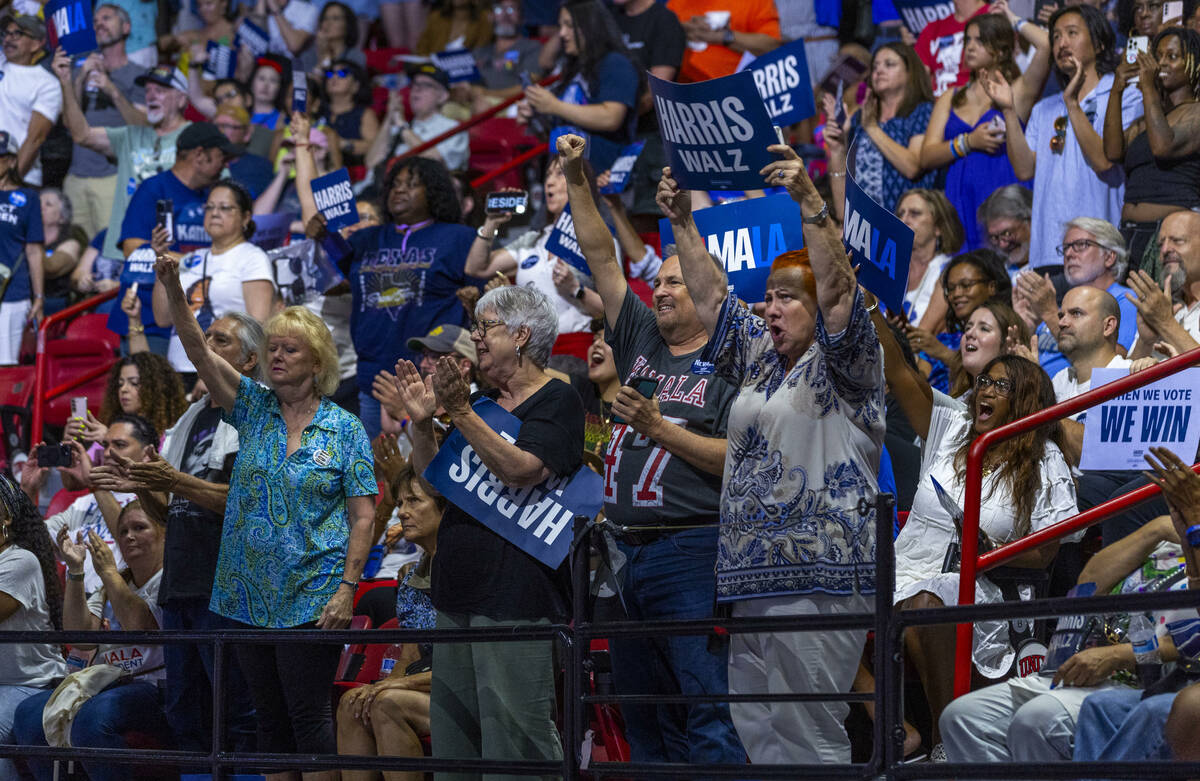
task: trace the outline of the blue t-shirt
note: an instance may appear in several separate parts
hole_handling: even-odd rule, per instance
[[[597,173],[610,168],[622,149],[633,142],[637,116],[636,108],[639,83],[638,73],[629,59],[615,52],[610,52],[598,63],[595,80],[588,84],[580,74],[560,92],[559,97],[564,101],[578,105],[595,105],[607,102],[621,103],[628,108],[625,120],[616,131],[582,131],[578,128],[564,124],[557,126],[551,134],[551,149],[557,136],[574,132],[589,139],[587,158]]]
[[[257,199],[272,181],[275,172],[270,162],[263,156],[248,153],[228,164],[230,179],[241,184],[248,190],[251,197]]]
[[[150,242],[157,217],[157,201],[168,198],[173,202],[174,225],[174,241],[169,248],[175,252],[187,252],[210,246],[212,241],[204,228],[204,204],[207,197],[207,190],[194,190],[186,186],[170,169],[151,177],[140,184],[131,199],[122,222],[118,245],[129,239],[136,238]]]
[[[409,234],[405,243],[405,232],[392,225],[365,228],[349,238],[350,252],[337,263],[350,284],[352,292],[351,335],[358,358],[358,380],[360,389],[369,392],[375,374],[385,369],[391,371],[400,357],[416,361],[419,357],[407,347],[408,338],[424,336],[437,325],[451,324],[463,326],[467,325],[467,315],[455,292],[465,285],[481,286],[483,282],[465,274],[464,265],[476,233],[466,225],[434,222]]]
[[[12,277],[2,298],[6,302],[28,301],[31,295],[28,260],[25,256],[25,245],[31,243],[42,243],[44,238],[39,195],[35,190],[21,188],[12,190],[0,190],[0,265],[6,266]]]
[[[1119,283],[1115,282],[1105,290],[1116,299],[1120,313],[1120,322],[1118,334],[1118,343],[1129,350],[1132,346],[1138,334],[1137,323],[1137,309],[1134,302],[1135,294],[1131,297],[1133,290]]]

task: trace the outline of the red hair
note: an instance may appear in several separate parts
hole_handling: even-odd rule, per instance
[[[797,269],[801,272],[803,289],[809,295],[816,299],[816,290],[815,277],[809,261],[809,254],[807,248],[796,250],[791,250],[778,255],[772,263],[768,281],[778,272],[790,269]]]

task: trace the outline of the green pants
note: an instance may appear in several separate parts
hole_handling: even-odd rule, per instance
[[[555,689],[552,642],[541,640],[533,641],[436,644],[433,651],[431,705],[432,749],[436,758],[551,760],[562,761],[562,747],[554,721]],[[526,622],[498,621],[483,616],[438,613],[436,627],[441,628],[492,627]],[[502,774],[437,773],[436,781],[527,779],[532,777]],[[558,778],[559,773],[542,778]]]

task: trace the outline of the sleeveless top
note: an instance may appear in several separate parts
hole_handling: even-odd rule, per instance
[[[986,246],[983,234],[978,224],[977,209],[996,189],[1019,181],[1007,157],[1006,146],[1002,144],[994,153],[988,154],[979,150],[971,150],[966,157],[951,161],[946,173],[945,195],[957,212],[964,228],[966,241],[962,251],[967,251]],[[965,132],[969,132],[1002,114],[992,107],[970,126],[952,109],[947,120],[944,132],[944,140],[950,140]]]
[[[1126,174],[1125,203],[1151,203],[1193,208],[1200,205],[1200,155],[1192,155],[1184,158],[1167,160],[1155,158],[1151,151],[1147,134],[1144,130],[1127,147],[1124,165]]]

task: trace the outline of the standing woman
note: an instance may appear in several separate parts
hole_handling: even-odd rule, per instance
[[[289,307],[266,322],[265,387],[244,376],[209,347],[181,286],[178,260],[159,253],[155,268],[183,347],[216,404],[225,409],[224,419],[237,430],[241,446],[231,477],[210,609],[248,628],[344,628],[350,622],[354,594],[372,541],[375,483],[372,451],[359,420],[327,399],[338,387],[338,359],[327,325],[304,307]],[[294,643],[237,647],[236,652],[257,710],[259,750],[266,752],[336,754],[329,695],[341,650],[338,645]],[[331,773],[305,773],[310,779],[331,779]]]
[[[261,125],[272,131],[276,130],[282,117],[285,98],[285,87],[291,79],[285,78],[283,61],[279,58],[271,56],[264,56],[257,59],[250,86],[252,99],[251,122],[256,125]]]
[[[993,12],[971,18],[966,27],[963,60],[972,73],[966,86],[942,94],[936,102],[921,152],[921,165],[927,169],[949,165],[946,173],[945,190],[947,198],[965,220],[966,247],[969,251],[985,245],[975,217],[979,207],[995,189],[1019,181],[1005,150],[1004,121],[1000,110],[984,88],[984,77],[993,71],[999,72],[1013,87],[1014,102],[1021,121],[1026,121],[1042,90],[1049,68],[1050,42],[1046,31],[1037,25],[1016,18],[1002,0],[992,5]],[[1021,73],[1014,60],[1013,23],[1005,19],[1004,12],[1014,21],[1019,35],[1035,47],[1034,56],[1025,72]]]
[[[363,68],[355,62],[343,58],[333,62],[323,74],[327,101],[324,117],[337,134],[341,142],[344,164],[348,167],[357,167],[363,165],[365,155],[379,132],[379,120],[371,106],[371,84]]]
[[[859,186],[886,209],[894,211],[902,194],[910,188],[933,188],[936,172],[921,167],[921,151],[933,108],[933,96],[927,72],[913,48],[901,42],[889,42],[880,47],[873,55],[870,72],[871,88],[861,108],[848,118],[848,128],[836,124],[836,96],[825,94],[825,108],[827,120],[825,133],[826,149],[836,214],[840,216],[845,197],[845,174],[848,170],[847,149],[858,140],[854,160],[854,170],[849,172]]]
[[[959,251],[964,239],[963,224],[942,191],[930,189],[913,189],[901,195],[894,212],[915,233],[907,286],[904,298],[905,315],[908,323],[923,328],[932,333],[938,333],[943,329],[948,306],[940,285],[943,268],[951,256]]]
[[[411,361],[396,364],[396,385],[411,420],[412,466],[422,474],[436,453],[432,415],[441,406],[484,464],[506,486],[519,489],[538,485],[552,477],[567,478],[581,465],[584,442],[584,413],[578,394],[568,384],[547,375],[544,369],[557,334],[557,312],[543,293],[530,287],[504,286],[484,294],[476,304],[473,334],[480,373],[492,387],[473,396],[453,357],[440,358],[435,375],[423,381]],[[553,718],[555,689],[552,645],[547,640],[439,645],[434,646],[431,715],[434,755],[443,758],[558,760],[562,750]],[[553,571],[450,503],[441,521],[432,571],[433,596],[438,629],[548,623],[567,615],[566,566]],[[483,421],[470,405],[483,394],[522,421],[515,443],[503,438]]]
[[[860,499],[869,504],[878,491],[877,475],[885,430],[882,354],[837,227],[793,148],[774,144],[767,151],[781,158],[762,169],[767,185],[784,185],[799,207],[795,217],[803,222],[805,249],[783,253],[774,260],[766,284],[764,317],[755,316],[727,290],[725,275],[711,260],[691,214],[691,197],[664,171],[656,199],[672,224],[685,281],[698,314],[711,338],[701,357],[740,389],[728,415],[728,448],[722,485],[717,573],[717,601],[731,605],[733,617],[812,615],[830,616],[870,611],[875,585],[874,513],[858,514]],[[864,629],[814,633],[736,634],[731,639],[728,676],[730,694],[845,692],[851,689],[865,641]],[[730,703],[731,716],[752,763],[849,763],[851,744],[842,725],[850,706],[841,702]]]
[[[265,252],[249,241],[256,229],[252,219],[253,203],[244,186],[227,179],[212,187],[204,207],[204,226],[212,241],[212,246],[186,255],[168,253],[165,243],[154,245],[158,253],[171,255],[180,266],[180,277],[190,305],[190,318],[197,320],[205,331],[212,322],[230,312],[244,312],[264,323],[270,314],[275,287],[271,265]],[[156,323],[163,327],[175,326],[168,348],[168,357],[174,369],[184,374],[195,373],[178,335],[179,326],[168,302],[167,293],[161,282],[156,281],[152,299]]]
[[[1117,68],[1105,115],[1103,139],[1105,155],[1112,162],[1123,162],[1126,176],[1121,232],[1128,245],[1131,269],[1138,269],[1162,218],[1173,212],[1200,206],[1200,102],[1200,33],[1180,27],[1170,27],[1159,32],[1153,43],[1154,56],[1141,52],[1136,64],[1123,63]],[[1122,130],[1122,92],[1135,75],[1142,95],[1144,115]]]
[[[18,364],[22,335],[27,322],[36,322],[42,318],[44,303],[44,240],[40,201],[37,190],[23,187],[17,168],[18,144],[6,131],[0,131],[0,212],[5,216],[0,222],[0,281],[0,366]]]

